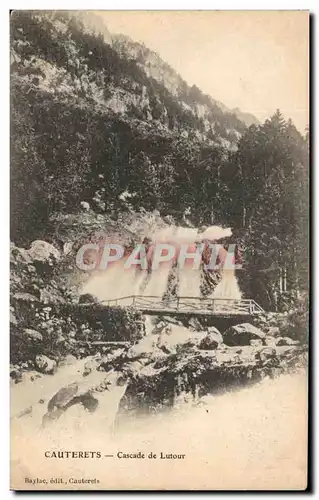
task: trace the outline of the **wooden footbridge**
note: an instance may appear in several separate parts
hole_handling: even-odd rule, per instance
[[[265,312],[253,299],[241,299],[241,300],[225,298],[180,297],[165,299],[159,296],[152,296],[132,295],[99,302],[101,305],[127,307],[133,307],[145,314],[152,315],[169,315],[198,316],[233,317],[240,316],[244,317],[257,315]],[[88,306],[93,304],[84,304]]]

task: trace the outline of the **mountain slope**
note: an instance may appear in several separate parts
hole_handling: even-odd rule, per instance
[[[30,48],[29,44],[35,48],[35,52],[30,59],[19,68],[19,77],[36,84],[41,89],[65,95],[81,95],[91,98],[97,106],[105,111],[112,111],[119,115],[134,118],[173,130],[180,130],[186,138],[191,134],[204,141],[234,149],[238,140],[245,129],[245,124],[225,107],[200,91],[196,86],[189,87],[176,72],[160,59],[158,55],[122,36],[111,36],[103,25],[97,25],[93,14],[81,13],[76,16],[58,13],[15,13],[14,17],[19,18],[21,23],[13,21],[13,26],[15,42],[12,47],[12,59],[20,64]],[[32,36],[37,36],[38,40],[32,40]],[[33,42],[39,42],[36,47]]]
[[[199,116],[203,119],[207,129],[215,122],[219,124],[224,123],[227,128],[227,121],[229,133],[241,129],[240,121],[249,126],[253,124],[259,124],[258,120],[254,115],[242,112],[239,108],[229,109],[222,103],[205,94],[195,85],[189,87],[177,72],[164,61],[160,57],[156,52],[150,50],[143,44],[135,42],[128,37],[123,35],[112,35],[113,46],[120,54],[128,56],[137,61],[138,65],[145,71],[149,78],[153,78],[165,86],[170,93],[174,96],[185,109],[191,110],[194,114]],[[223,113],[223,118],[220,117]]]
[[[49,230],[46,225],[54,212],[78,213],[81,201],[87,201],[98,214],[127,208],[121,197],[123,193],[129,193],[131,209],[157,210],[180,217],[190,206],[197,222],[202,223],[207,219],[223,220],[224,210],[219,204],[222,196],[219,179],[221,162],[227,152],[237,148],[238,139],[247,127],[232,114],[223,111],[210,97],[206,96],[195,87],[188,87],[184,81],[157,56],[150,66],[136,54],[136,60],[130,47],[137,51],[138,44],[123,45],[122,37],[113,38],[104,26],[92,27],[92,18],[83,13],[19,11],[12,13],[11,26],[12,185],[13,233],[21,231],[25,234]],[[158,77],[164,71],[163,81]],[[29,186],[25,190],[26,178]],[[145,47],[145,55],[150,53]]]

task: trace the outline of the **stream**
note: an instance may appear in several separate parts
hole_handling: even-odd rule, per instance
[[[307,433],[307,379],[305,371],[290,375],[283,375],[274,380],[266,379],[254,386],[216,396],[206,396],[195,406],[183,405],[168,413],[163,413],[146,418],[127,420],[117,432],[113,432],[112,423],[125,390],[125,385],[102,393],[100,409],[91,414],[78,405],[70,408],[55,425],[46,429],[39,428],[40,409],[19,419],[12,413],[11,432],[12,438],[11,457],[17,482],[29,474],[29,463],[38,476],[47,477],[50,466],[50,476],[60,476],[65,482],[71,477],[99,478],[99,487],[119,489],[128,485],[133,488],[144,487],[154,489],[162,487],[177,489],[194,488],[222,488],[227,481],[227,488],[244,488],[249,478],[249,488],[271,488],[284,486],[303,487],[305,480]],[[32,383],[34,388],[32,392],[18,385],[12,389],[12,401],[14,412],[46,395],[48,399],[54,391],[76,379],[86,360],[80,360],[73,366],[64,367],[55,375]],[[102,458],[82,460],[45,458],[44,450],[100,450]],[[138,454],[138,451],[146,456],[150,453],[157,454],[155,476],[152,470],[156,461],[119,458],[126,454]],[[185,455],[184,460],[174,460],[173,455]],[[74,489],[89,488],[85,486],[74,485]],[[62,487],[53,485],[53,489]]]

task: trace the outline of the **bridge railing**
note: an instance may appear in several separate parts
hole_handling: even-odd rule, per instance
[[[163,299],[159,296],[151,296],[134,295],[113,299],[101,302],[107,305],[124,306],[133,306],[143,311],[151,310],[154,311],[181,312],[189,313],[194,312],[208,312],[211,314],[245,314],[250,315],[263,313],[265,311],[252,299],[209,298],[195,297],[179,297],[171,299]]]

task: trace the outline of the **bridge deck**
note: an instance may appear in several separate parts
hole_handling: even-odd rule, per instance
[[[265,311],[252,299],[245,299],[239,300],[235,299],[219,298],[185,297],[179,297],[171,299],[163,299],[159,296],[149,296],[134,295],[100,302],[109,306],[120,306],[125,307],[132,306],[146,314],[161,315],[191,315],[214,316],[224,317],[243,316],[248,316],[257,315]],[[93,304],[84,304],[88,306]]]

